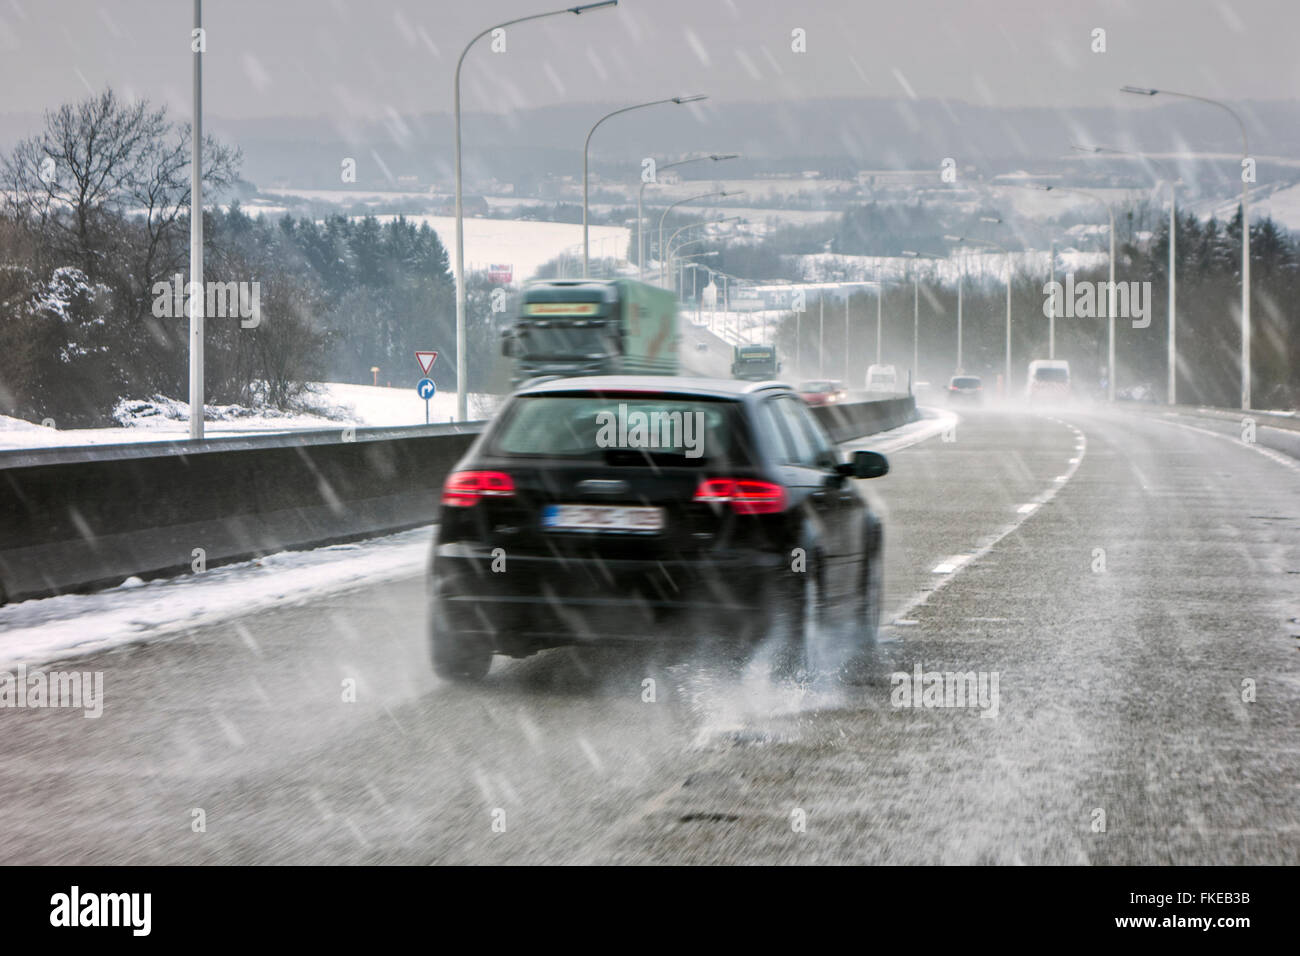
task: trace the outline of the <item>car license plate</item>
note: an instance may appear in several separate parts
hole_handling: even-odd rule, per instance
[[[543,527],[552,530],[631,532],[654,532],[662,529],[664,522],[663,509],[657,507],[563,504],[547,506],[543,512]]]

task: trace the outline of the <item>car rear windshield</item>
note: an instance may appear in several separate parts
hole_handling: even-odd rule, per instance
[[[486,450],[492,456],[602,461],[608,464],[710,466],[754,462],[740,402],[689,396],[631,394],[518,396],[495,427]]]
[[[981,379],[977,377],[959,377],[952,380],[952,386],[958,388],[979,388],[981,385]]]
[[[1041,382],[1064,383],[1068,383],[1069,379],[1069,375],[1068,370],[1060,368],[1038,368],[1035,373],[1035,379]]]

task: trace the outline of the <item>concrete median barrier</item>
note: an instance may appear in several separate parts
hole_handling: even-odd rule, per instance
[[[850,402],[815,407],[813,411],[832,439],[838,443],[898,427],[918,418],[914,396],[904,395],[882,399]]]
[[[286,550],[303,549],[399,531],[436,521],[440,487],[446,475],[481,430],[482,424],[444,425],[307,432],[191,442],[166,442],[0,452],[0,603],[119,585],[129,577],[150,578],[238,561]],[[915,402],[908,396],[815,408],[815,413],[836,443],[902,425],[916,417]]]
[[[0,452],[0,575],[0,599],[9,601],[116,585],[131,576],[149,577],[240,560],[280,551],[356,539],[431,523],[436,517],[438,494],[446,473],[469,446],[482,426],[471,424],[378,429],[337,430],[213,440]]]

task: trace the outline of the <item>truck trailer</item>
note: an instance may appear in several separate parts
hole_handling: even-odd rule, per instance
[[[513,360],[512,381],[515,386],[539,377],[621,374],[677,374],[681,371],[678,302],[673,292],[626,278],[607,280],[542,280],[529,283],[522,292],[515,322],[503,337],[502,352]]]

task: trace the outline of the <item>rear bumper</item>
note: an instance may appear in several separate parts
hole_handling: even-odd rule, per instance
[[[495,562],[489,550],[459,543],[435,546],[432,568],[433,626],[486,636],[501,653],[528,653],[539,648],[570,643],[665,642],[708,634],[733,635],[762,622],[769,583],[787,563],[781,553],[749,550],[715,553],[701,559],[660,561],[499,555]]]

